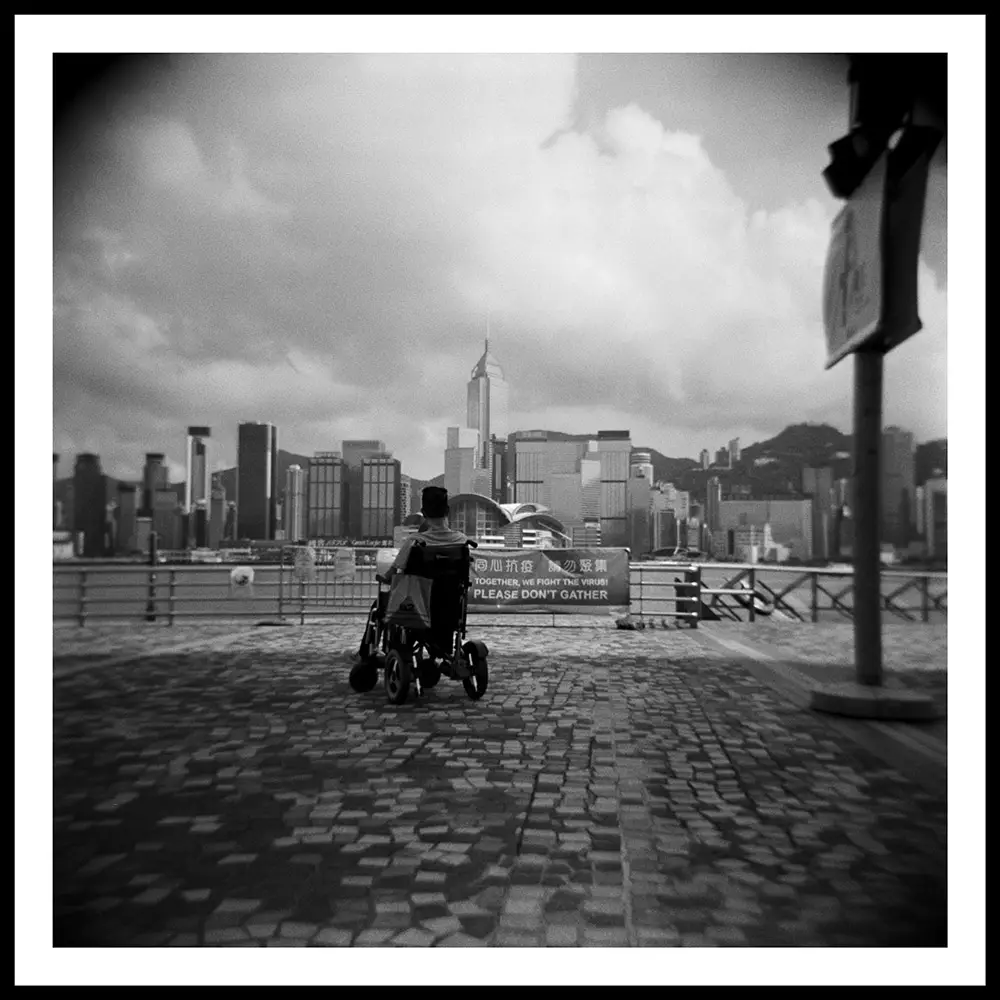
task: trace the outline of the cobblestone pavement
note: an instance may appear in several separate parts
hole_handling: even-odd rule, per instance
[[[946,800],[915,784],[756,678],[741,661],[690,630],[482,628],[470,619],[470,636],[485,638],[491,649],[489,690],[475,703],[451,680],[398,708],[388,705],[381,688],[359,696],[346,681],[360,629],[356,624],[207,630],[200,645],[195,629],[150,631],[124,648],[108,628],[96,648],[57,630],[54,693],[54,943],[58,946],[485,946],[944,946],[946,942]]]

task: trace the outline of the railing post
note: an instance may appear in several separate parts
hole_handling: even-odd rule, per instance
[[[174,608],[176,580],[175,581],[176,570],[172,568],[169,572],[168,612],[168,624],[172,626],[174,621]]]
[[[155,568],[157,564],[157,536],[156,532],[151,532],[149,539],[149,564],[150,568],[148,582],[146,617],[147,622],[155,622],[156,618],[155,611],[155,607],[156,575]]]
[[[279,574],[278,614],[279,621],[283,616],[283,588],[285,555],[286,549],[282,544],[280,551],[279,566],[278,570]]]
[[[818,622],[818,595],[819,591],[818,584],[818,571],[811,573],[811,619],[813,623]]]
[[[921,616],[924,623],[929,622],[930,606],[930,595],[929,590],[930,578],[926,575],[922,577],[921,594]]]
[[[639,616],[640,620],[644,620],[644,566],[640,562],[639,567]]]
[[[86,618],[86,582],[87,574],[86,570],[81,570],[79,584],[79,623],[80,627],[84,627]]]
[[[698,564],[694,570],[694,617],[692,620],[692,627],[697,629],[701,614],[701,606],[702,602],[701,593],[702,584],[701,575],[701,568]]]
[[[749,622],[754,623],[756,618],[755,605],[755,570],[751,565],[748,576],[750,591],[749,614]]]
[[[305,596],[305,583],[300,580],[299,587],[300,611],[300,625],[304,626]]]

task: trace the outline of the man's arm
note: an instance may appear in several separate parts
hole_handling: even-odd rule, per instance
[[[387,583],[397,572],[402,572],[406,564],[407,559],[414,543],[412,538],[407,538],[403,542],[392,564],[386,573],[384,578]]]

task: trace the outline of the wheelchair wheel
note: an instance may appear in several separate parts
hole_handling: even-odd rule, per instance
[[[353,690],[359,693],[365,693],[372,690],[378,682],[378,668],[369,662],[363,661],[354,665],[350,671],[349,682]]]
[[[412,677],[411,660],[397,649],[393,649],[388,652],[384,668],[384,688],[388,699],[391,704],[398,705],[403,704],[406,700]]]
[[[487,657],[480,654],[474,647],[468,651],[469,665],[473,675],[462,680],[463,686],[469,698],[473,700],[479,700],[487,691],[489,674]]]

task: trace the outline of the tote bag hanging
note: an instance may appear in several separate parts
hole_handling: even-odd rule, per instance
[[[387,607],[386,620],[387,624],[416,630],[431,628],[430,604],[432,581],[426,578],[407,574],[398,574],[393,577]]]

